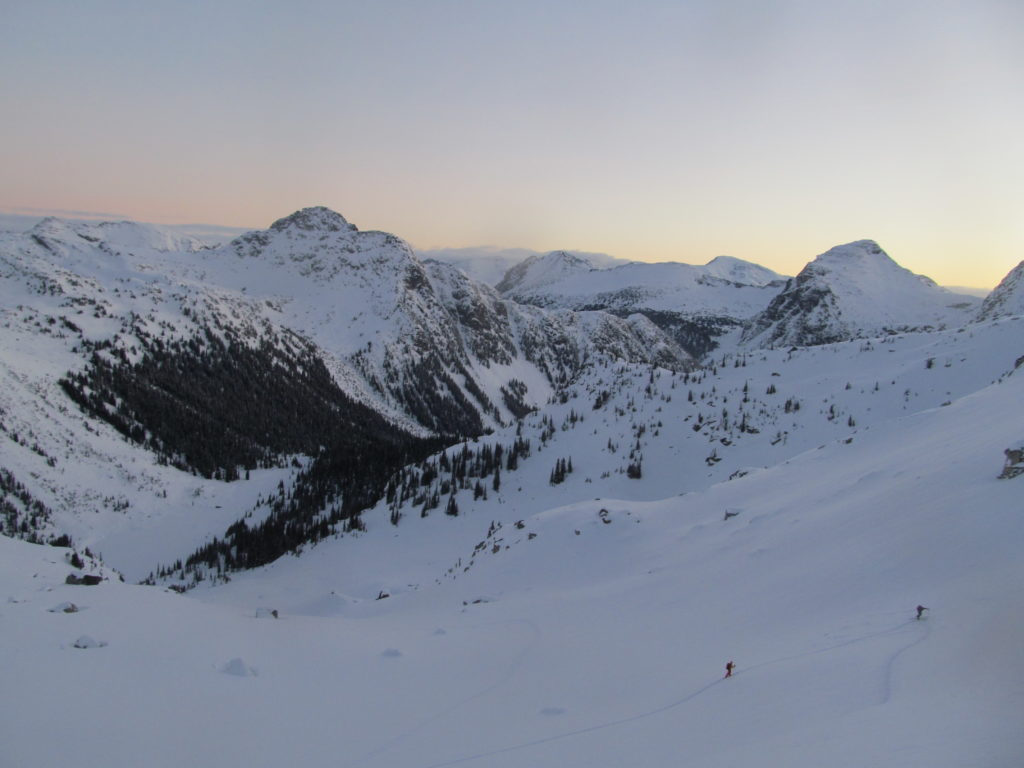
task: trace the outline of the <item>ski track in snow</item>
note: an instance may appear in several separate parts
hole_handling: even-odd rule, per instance
[[[530,653],[536,646],[542,634],[535,622],[527,619],[516,619],[508,621],[498,622],[499,624],[523,625],[532,631],[533,637],[509,665],[500,678],[490,685],[424,720],[414,727],[387,740],[377,747],[343,764],[346,768],[358,765],[400,744],[410,737],[421,731],[431,724],[455,712],[506,684],[523,664]]]
[[[923,626],[917,638],[903,647],[890,657],[887,662],[885,668],[883,682],[883,693],[880,704],[888,703],[891,699],[893,670],[896,662],[904,653],[928,638],[930,634],[930,627],[927,620],[918,622],[915,618],[907,623],[919,623]]]
[[[430,764],[423,768],[444,768],[542,745],[639,721],[671,710],[688,703],[723,682],[726,678],[717,678],[682,698],[656,708],[623,718],[493,750]],[[893,627],[844,641],[821,649],[762,662],[744,668],[742,672],[734,673],[733,678],[743,675],[748,675],[755,670],[827,653],[882,637],[898,633],[909,626],[921,623],[912,618]],[[895,663],[905,652],[927,639],[931,629],[924,623],[924,631],[908,643],[902,646],[887,659],[883,672],[882,695],[878,704],[885,704],[891,699],[892,676]],[[484,691],[468,700],[472,700],[488,692]],[[500,682],[490,687],[488,691],[499,686]]]

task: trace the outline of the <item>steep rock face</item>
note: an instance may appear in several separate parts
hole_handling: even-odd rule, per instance
[[[428,261],[426,265],[431,283],[437,295],[456,323],[455,334],[467,344],[476,360],[489,367],[492,363],[513,366],[518,356],[536,366],[554,384],[572,377],[586,360],[597,355],[634,362],[652,363],[673,369],[688,368],[692,363],[691,358],[653,325],[642,317],[622,318],[604,312],[560,310],[547,310],[502,299],[495,290],[474,282],[454,266]]]
[[[604,269],[596,269],[587,261],[563,252],[557,252],[526,261],[510,270],[497,288],[506,298],[540,307],[606,311],[625,318],[640,312],[665,332],[690,355],[700,358],[716,348],[722,336],[743,326],[746,320],[763,309],[782,286],[782,277],[760,266],[729,257],[718,257],[705,266],[670,263],[647,264],[635,262]]]
[[[1005,317],[1024,314],[1024,260],[1011,270],[995,289],[984,300],[976,318],[978,322]]]
[[[956,294],[938,286],[927,277],[917,275],[899,266],[872,240],[862,240],[838,246],[819,256],[788,282],[765,310],[755,317],[742,338],[743,343],[757,347],[782,345],[805,346],[836,342],[866,335],[874,335],[916,329],[930,329],[962,324],[977,307],[978,299],[969,296]]]
[[[491,363],[510,365],[519,352],[509,332],[510,310],[515,308],[500,298],[494,290],[469,278],[465,273],[450,265],[428,260],[424,266],[432,290],[453,321],[451,331],[478,361],[487,367]]]

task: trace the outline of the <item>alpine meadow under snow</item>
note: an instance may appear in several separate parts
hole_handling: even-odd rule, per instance
[[[902,268],[871,240],[831,248],[791,279],[726,256],[704,265],[622,263],[596,254],[483,252],[472,271],[457,268],[468,253],[436,251],[424,260],[393,234],[360,231],[334,211],[314,207],[222,244],[135,223],[87,224],[48,219],[25,233],[0,233],[0,762],[12,766],[342,766],[374,768],[629,766],[911,766],[1003,768],[1024,759],[1024,571],[1018,551],[1024,538],[1024,263],[984,300],[952,293]]]

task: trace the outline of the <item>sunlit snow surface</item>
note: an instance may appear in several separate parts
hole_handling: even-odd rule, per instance
[[[645,438],[645,481],[587,476],[619,421],[579,400],[558,407],[584,411],[585,421],[555,436],[484,502],[464,505],[458,518],[408,515],[395,529],[383,509],[367,515],[368,532],[330,541],[214,588],[202,586],[186,595],[109,581],[95,587],[64,586],[66,550],[0,539],[0,740],[5,766],[293,765],[390,767],[489,766],[1014,766],[1024,757],[1024,570],[1018,553],[1024,530],[1021,480],[997,480],[1005,447],[1021,441],[1024,373],[1009,374],[1017,350],[1000,334],[1020,328],[1009,322],[944,337],[951,356],[926,367],[936,336],[907,337],[863,351],[856,343],[801,352],[807,365],[764,358],[781,376],[762,378],[758,366],[724,369],[694,389],[736,392],[744,380],[789,382],[812,407],[814,369],[852,380],[830,399],[864,415],[873,397],[885,414],[866,427],[842,428],[822,414],[790,433],[816,443],[772,463],[770,450],[724,459],[705,474],[732,462],[760,467],[735,481],[710,476],[682,495],[657,496],[696,470],[680,453],[677,473],[668,473],[649,457],[670,455],[668,429]],[[906,366],[907,397],[939,400],[906,410],[872,385],[897,356]],[[551,487],[540,479],[562,455],[571,455],[577,468],[564,485]],[[638,385],[604,407],[656,407]],[[928,392],[928,376],[945,371],[940,391]],[[634,500],[615,500],[605,489],[632,489]],[[728,659],[738,665],[733,679],[721,679]],[[672,402],[683,401],[687,389],[677,382]],[[69,600],[79,612],[50,611]],[[922,621],[914,619],[917,604],[928,606]],[[665,372],[655,392],[670,392]],[[96,646],[74,647],[86,635]]]

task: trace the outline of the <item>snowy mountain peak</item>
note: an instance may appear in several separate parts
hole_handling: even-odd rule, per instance
[[[847,268],[861,269],[868,268],[894,268],[901,269],[879,245],[875,240],[865,239],[835,246],[819,256],[810,264],[816,264],[818,268],[825,267],[830,269]]]
[[[938,288],[937,284],[929,277],[915,274],[900,265],[874,240],[864,239],[837,246],[818,256],[808,267],[811,271],[820,273],[827,272],[834,276],[843,273],[851,274],[857,280],[865,284],[872,279],[887,280],[896,275],[900,281],[911,278],[918,283],[934,288]]]
[[[932,280],[901,267],[874,240],[860,240],[831,248],[807,265],[754,321],[742,338],[756,346],[789,345],[802,346],[829,343],[868,335],[962,324],[978,305],[977,298],[953,293],[936,285]]]
[[[818,259],[827,260],[837,258],[862,256],[866,255],[879,256],[890,258],[876,241],[872,239],[863,239],[835,246],[819,256]]]
[[[532,256],[508,270],[505,276],[495,287],[501,293],[529,291],[557,282],[569,276],[592,271],[595,267],[588,259],[566,251],[553,251],[548,253]]]
[[[1011,270],[995,289],[985,299],[977,317],[978,321],[992,320],[997,318],[1024,314],[1024,260]]]
[[[272,224],[270,228],[275,231],[284,231],[294,228],[299,230],[332,232],[345,231],[357,231],[357,227],[351,224],[340,214],[324,206],[317,206],[304,208],[286,217],[279,219]]]
[[[329,282],[343,272],[373,263],[383,268],[384,263],[390,264],[392,269],[412,268],[422,272],[421,266],[407,243],[394,235],[375,231],[360,231],[340,214],[325,207],[313,207],[300,210],[276,221],[268,229],[251,231],[231,241],[222,250],[245,258],[255,258],[280,266],[288,265],[302,275],[320,282]]]

